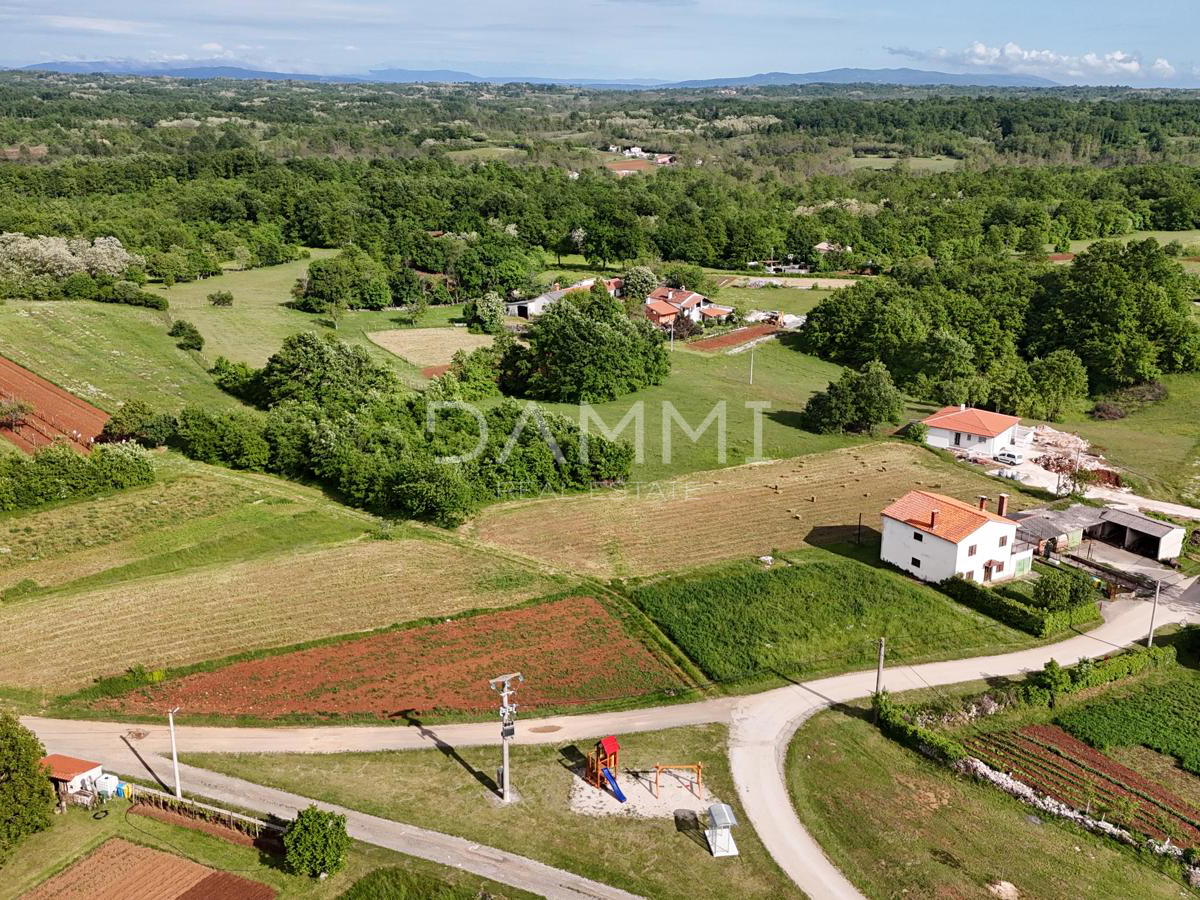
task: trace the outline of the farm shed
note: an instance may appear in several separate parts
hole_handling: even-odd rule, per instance
[[[1175,559],[1181,554],[1185,529],[1171,523],[1151,518],[1134,511],[1110,507],[1101,509],[1076,504],[1064,510],[1034,509],[1014,514],[1021,539],[1037,545],[1040,552],[1050,549],[1062,552],[1076,548],[1085,539],[1097,540],[1155,560]]]
[[[101,764],[95,762],[58,754],[51,754],[42,758],[40,763],[60,794],[74,794],[84,790],[90,790],[103,773]]]

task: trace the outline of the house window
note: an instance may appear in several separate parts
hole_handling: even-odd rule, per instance
[[[968,549],[968,557],[972,557],[976,555],[977,549],[977,545],[970,545]]]
[[[975,581],[975,570],[970,570],[961,574],[963,578],[968,581]]]
[[[921,563],[920,559],[916,558],[911,558],[911,566],[914,568],[921,568]]]
[[[999,547],[1003,547],[1007,546],[1008,540],[1008,535],[1004,535],[999,538]]]
[[[1004,572],[1004,562],[997,562],[994,568],[994,572],[997,574]]]
[[[913,537],[915,541],[922,542],[923,540],[923,534],[919,532],[914,532]]]

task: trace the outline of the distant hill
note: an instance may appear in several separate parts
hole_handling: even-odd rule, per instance
[[[668,86],[679,88],[698,88],[732,86],[760,86],[802,84],[848,84],[865,83],[907,86],[934,86],[938,85],[1000,87],[1057,87],[1057,82],[1037,76],[979,73],[959,74],[903,68],[874,69],[854,68],[839,68],[824,71],[805,73],[787,73],[775,72],[738,77],[692,80],[673,83]]]
[[[25,69],[73,74],[99,74],[304,81],[334,83],[384,82],[389,83],[511,83],[556,84],[608,89],[670,89],[817,84],[881,84],[907,86],[1052,87],[1058,83],[1036,76],[978,73],[958,74],[903,68],[878,69],[842,68],[806,73],[771,72],[746,76],[667,82],[651,79],[615,79],[611,80],[525,76],[482,76],[450,69],[418,70],[395,68],[374,69],[363,75],[325,75],[268,71],[233,65],[221,60],[164,63],[124,60],[101,61],[59,61],[34,64]]]

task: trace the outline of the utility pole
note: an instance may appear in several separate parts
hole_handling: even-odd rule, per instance
[[[885,654],[885,648],[886,638],[881,636],[879,639],[878,651],[877,676],[875,693],[879,695],[882,691]]]
[[[753,386],[754,380],[754,359],[755,347],[752,345],[750,352],[749,379],[749,384]]]
[[[1147,648],[1152,648],[1154,635],[1156,615],[1161,591],[1161,578],[1156,583],[1156,587],[1154,601],[1147,640],[1146,644]]]
[[[517,708],[516,702],[510,702],[511,695],[515,692],[511,682],[523,683],[523,676],[520,672],[499,676],[490,680],[489,687],[500,694],[501,702],[499,709],[501,724],[502,748],[502,765],[499,778],[501,790],[502,801],[507,804],[511,800],[510,785],[509,745],[515,733],[515,716]]]
[[[175,707],[168,710],[169,724],[171,743],[171,748],[175,788],[175,795],[177,799],[182,799],[182,795],[177,750],[174,720],[174,714],[179,711],[180,707]]]

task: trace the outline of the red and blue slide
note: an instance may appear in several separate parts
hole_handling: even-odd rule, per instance
[[[627,799],[610,770],[605,766],[602,771],[610,786],[616,799],[621,803],[625,803]]]

